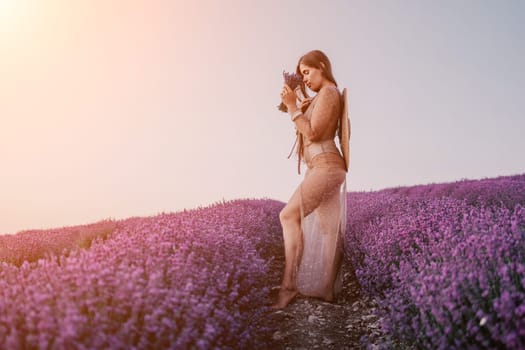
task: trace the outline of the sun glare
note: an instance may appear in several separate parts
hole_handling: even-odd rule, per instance
[[[18,42],[23,41],[23,37],[29,32],[32,32],[35,27],[39,24],[39,15],[42,15],[45,7],[42,2],[40,3],[34,0],[0,0],[0,49],[2,48],[2,44],[6,44],[9,42]]]
[[[16,22],[16,19],[19,15],[17,8],[19,8],[22,1],[14,0],[0,0],[0,28],[9,28],[10,24]]]
[[[2,17],[6,15],[7,15],[15,8],[18,1],[16,0],[0,0],[0,14]]]
[[[7,30],[7,32],[17,31],[19,26],[19,25],[25,24],[21,22],[25,22],[31,19],[32,12],[35,10],[38,3],[33,0],[0,0],[0,29]]]

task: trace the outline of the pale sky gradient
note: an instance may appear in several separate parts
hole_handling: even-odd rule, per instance
[[[83,224],[102,219],[152,215],[209,205],[222,199],[267,198],[287,201],[305,174],[298,175],[296,158],[286,159],[296,135],[289,116],[277,111],[283,70],[293,71],[299,57],[311,49],[321,49],[330,57],[339,87],[349,89],[351,126],[351,167],[347,177],[349,191],[376,190],[389,187],[482,178],[524,173],[525,87],[525,1],[279,1],[57,0],[0,0],[0,233]]]

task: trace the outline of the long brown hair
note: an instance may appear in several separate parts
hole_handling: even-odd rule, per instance
[[[316,68],[321,70],[323,76],[327,79],[332,82],[337,86],[337,83],[333,75],[332,70],[331,64],[328,58],[325,53],[319,50],[312,50],[302,56],[298,61],[296,69],[296,73],[302,77],[303,76],[299,66],[301,63],[310,67]]]

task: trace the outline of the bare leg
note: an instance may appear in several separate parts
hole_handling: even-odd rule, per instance
[[[288,206],[281,212],[280,217],[283,230],[283,234],[285,250],[285,266],[282,284],[279,293],[278,301],[271,308],[278,309],[286,307],[297,294],[298,294],[296,282],[296,274],[302,253],[302,240],[300,222],[300,217],[289,216]]]
[[[280,213],[280,220],[282,226],[285,250],[285,267],[280,291],[278,301],[271,308],[277,309],[286,307],[298,293],[296,281],[297,270],[300,263],[303,250],[303,239],[301,229],[301,201],[302,191],[301,184],[296,190],[285,207]]]

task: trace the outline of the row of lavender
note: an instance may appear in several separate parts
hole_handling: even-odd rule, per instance
[[[105,239],[99,237],[94,239],[89,249],[72,249],[69,254],[55,254],[31,263],[27,261],[18,266],[4,262],[0,262],[0,344],[10,349],[68,349],[139,349],[192,348],[199,349],[222,348],[266,348],[264,336],[272,331],[254,323],[267,308],[266,299],[272,281],[268,281],[269,265],[272,260],[272,250],[282,245],[278,217],[282,202],[267,200],[239,200],[199,209],[144,218],[132,218],[120,221],[112,234]]]
[[[507,177],[404,188],[391,189],[370,193],[351,192],[348,199],[348,219],[346,253],[355,267],[357,277],[364,291],[378,299],[385,332],[398,342],[426,349],[506,348],[525,349],[525,175]]]
[[[72,250],[79,248],[89,248],[93,240],[97,237],[104,240],[107,237],[114,231],[117,225],[116,221],[109,219],[90,224],[56,228],[44,230],[26,230],[13,234],[0,235],[0,261],[20,266],[24,261],[33,262],[50,255],[67,255]]]

